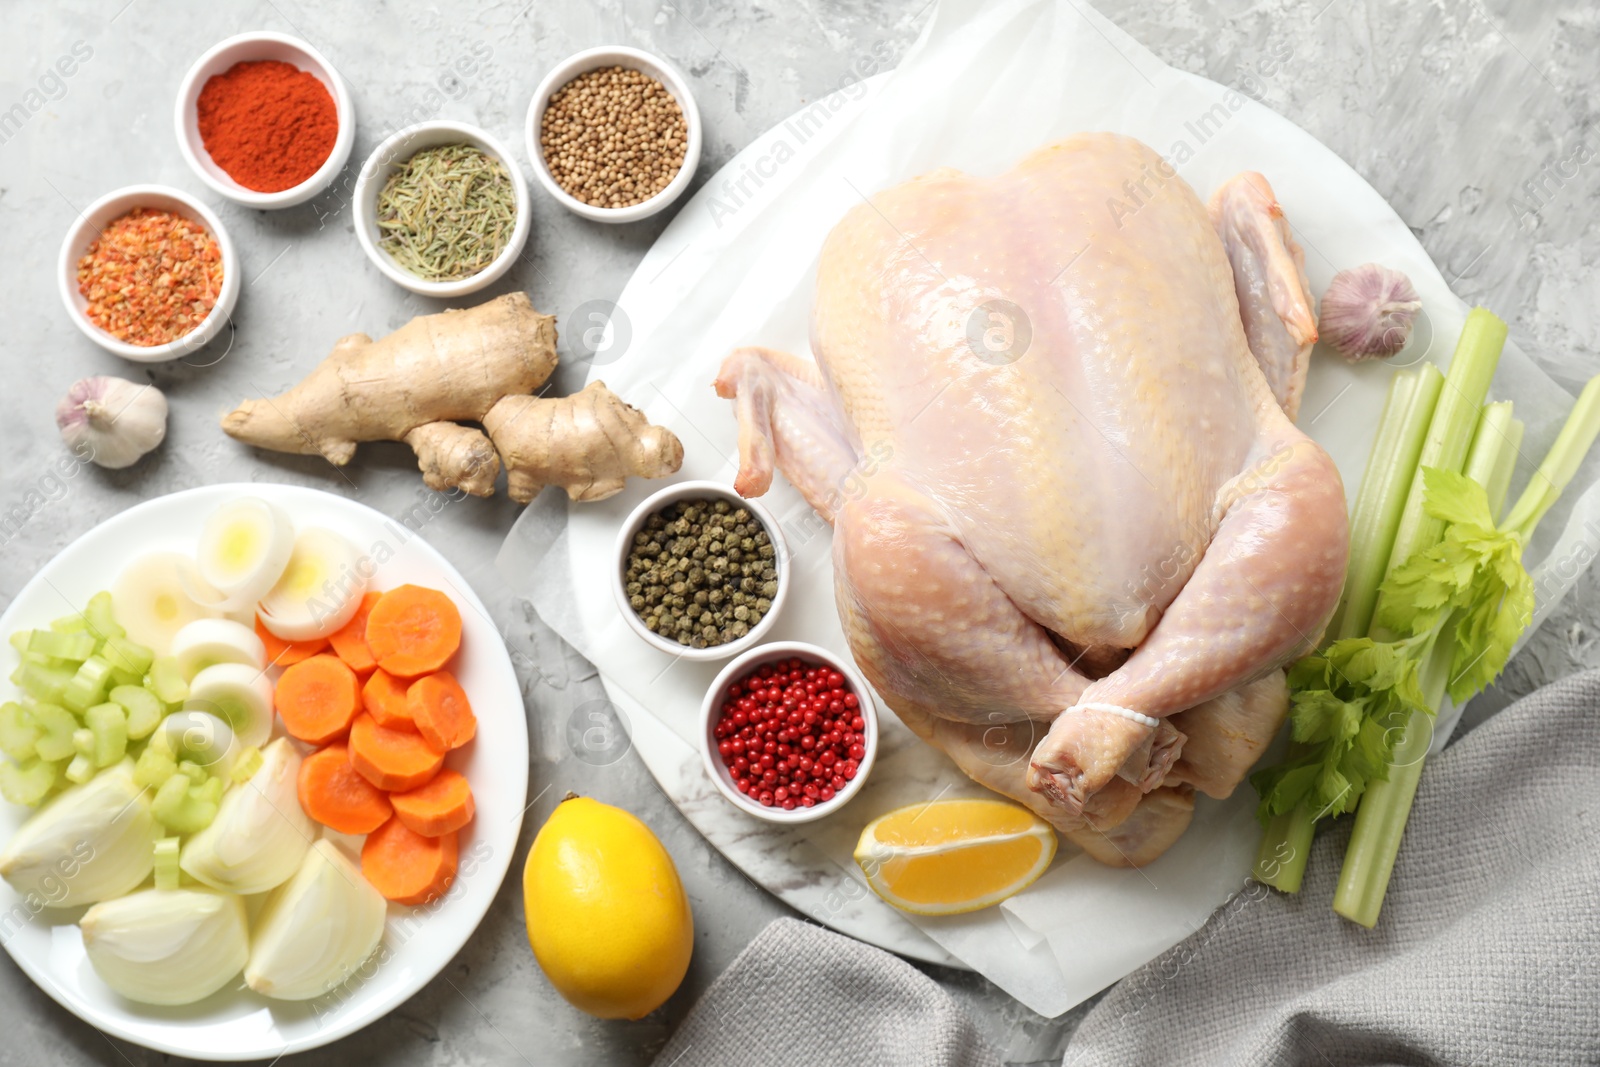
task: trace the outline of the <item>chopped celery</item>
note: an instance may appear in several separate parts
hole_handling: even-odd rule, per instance
[[[13,632],[8,639],[11,646],[20,653],[26,652],[30,644],[34,631],[28,630],[19,630]]]
[[[136,761],[133,776],[136,784],[146,789],[159,789],[176,774],[176,762],[171,753],[162,746],[151,742],[144,750]]]
[[[36,755],[36,744],[41,732],[28,709],[15,702],[7,702],[0,706],[0,750],[13,759],[20,761]]]
[[[81,714],[90,706],[102,701],[110,680],[111,664],[104,658],[98,655],[92,655],[82,663],[63,692],[62,702],[70,709]]]
[[[230,774],[231,780],[236,784],[242,784],[252,778],[262,765],[264,761],[260,749],[253,746],[245,750],[239,757]]]
[[[123,637],[111,637],[105,641],[100,653],[113,667],[134,676],[142,677],[150,670],[154,657],[153,652],[148,648]]]
[[[187,777],[196,784],[204,783],[209,776],[207,768],[200,763],[187,759],[180,759],[177,764],[177,772]]]
[[[109,687],[129,686],[142,688],[145,684],[146,675],[142,673],[135,673],[113,666],[109,680]]]
[[[170,836],[156,841],[154,847],[154,868],[155,888],[161,890],[171,890],[179,888],[180,876],[180,841],[178,837]]]
[[[116,703],[102,703],[89,708],[85,714],[85,721],[92,732],[93,742],[92,757],[97,768],[107,767],[121,760],[126,752],[128,737],[128,718],[120,705]]]
[[[70,781],[76,784],[81,784],[90,780],[97,771],[91,758],[80,753],[72,758],[65,771],[65,777]]]
[[[111,593],[102,591],[91,597],[85,609],[84,614],[88,631],[99,640],[126,637],[126,631],[115,622]]]
[[[51,704],[61,704],[67,688],[75,676],[73,671],[65,668],[45,666],[35,663],[23,663],[11,677],[11,681],[35,701]]]
[[[36,752],[39,758],[48,761],[66,760],[75,754],[73,735],[80,725],[73,714],[59,705],[48,703],[36,703],[28,710],[40,733],[35,743]]]
[[[72,736],[74,752],[78,755],[92,758],[94,749],[94,732],[86,727],[79,727],[74,730]]]
[[[160,700],[169,705],[179,704],[189,696],[188,685],[175,659],[167,656],[155,658],[149,670],[148,687]]]
[[[30,807],[37,807],[59,783],[61,775],[61,763],[32,758],[21,762],[0,762],[0,794],[9,802]]]
[[[57,618],[50,623],[50,630],[61,633],[70,633],[87,632],[87,618],[81,613],[75,613],[70,615]]]
[[[96,643],[93,637],[86,633],[60,633],[49,630],[35,630],[30,632],[30,637],[27,644],[27,651],[67,660],[82,662],[94,653]]]
[[[203,783],[194,784],[186,774],[174,774],[158,790],[151,806],[153,815],[171,832],[182,835],[196,832],[208,826],[215,817],[223,790],[223,782],[219,779],[207,777]]]
[[[166,707],[155,695],[140,686],[120,685],[112,688],[109,695],[111,700],[122,707],[127,713],[126,729],[128,738],[132,740],[142,739],[150,735],[160,723],[166,714]]]

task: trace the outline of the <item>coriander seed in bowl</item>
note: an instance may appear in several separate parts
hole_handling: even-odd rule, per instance
[[[669,486],[646,499],[627,519],[618,535],[616,598],[622,614],[635,632],[662,651],[698,660],[724,659],[754,645],[769,631],[786,596],[788,581],[785,547],[776,523],[760,504],[744,500],[717,482],[695,481]]]
[[[581,216],[603,222],[628,222],[648,217],[674,201],[687,187],[698,162],[702,137],[698,112],[686,81],[670,64],[635,48],[606,47],[581,52],[556,67],[543,79],[529,106],[525,135],[536,177],[554,199]]]
[[[681,108],[660,82],[635,69],[615,66],[584,72],[554,93],[541,123],[540,149],[555,182],[576,199],[598,208],[623,208],[645,201],[663,191],[683,166],[688,130]]]

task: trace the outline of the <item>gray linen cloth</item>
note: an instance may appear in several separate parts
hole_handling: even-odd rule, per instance
[[[655,1061],[657,1067],[796,1067],[800,1065],[871,1065],[875,1067],[999,1067],[999,1059],[984,1045],[972,1021],[943,989],[904,961],[884,951],[805,922],[782,918],[770,924],[707,990]]]
[[[1304,1064],[1553,1065],[1600,1064],[1600,671],[1591,670],[1553,683],[1498,714],[1432,759],[1424,772],[1380,919],[1370,932],[1336,916],[1329,907],[1348,835],[1348,820],[1317,838],[1301,892],[1290,897],[1253,886],[1215,914],[1197,934],[1118,984],[1086,1017],[1064,1057],[1068,1067],[1108,1064]]]
[[[1337,917],[1329,907],[1348,831],[1348,820],[1317,838],[1302,891],[1291,898],[1251,884],[1190,938],[1120,982],[1089,1012],[1066,1052],[1065,1067],[1112,1065],[1595,1065],[1600,1058],[1600,670],[1557,681],[1507,709],[1432,760],[1425,771],[1379,925],[1369,932]],[[781,919],[763,932],[705,994],[656,1062],[661,1067],[827,1063],[920,1067],[996,1064],[968,1018],[932,980],[887,953],[804,923]]]

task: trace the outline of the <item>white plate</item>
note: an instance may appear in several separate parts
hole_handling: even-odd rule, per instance
[[[515,850],[528,788],[528,740],[520,687],[498,630],[463,576],[421,537],[364,505],[322,491],[271,484],[230,484],[193,489],[142,503],[91,530],[56,556],[26,585],[0,618],[0,634],[38,626],[80,609],[91,595],[110,586],[123,563],[146,551],[192,551],[203,520],[215,506],[238,495],[257,495],[285,508],[297,526],[321,525],[346,536],[377,565],[371,588],[384,589],[408,582],[439,588],[458,602],[463,624],[462,649],[451,665],[479,714],[478,741],[452,753],[446,763],[471,779],[478,814],[460,838],[461,867],[455,884],[442,900],[422,908],[390,904],[384,942],[359,978],[316,1001],[275,1001],[250,992],[239,982],[194,1005],[169,1009],[142,1005],[121,998],[99,980],[86,959],[76,921],[84,909],[44,910],[30,917],[27,902],[0,882],[0,935],[13,960],[50,996],[85,1021],[117,1037],[166,1053],[208,1060],[267,1060],[326,1044],[371,1023],[402,1003],[443,969],[477,927],[502,883]],[[0,835],[8,837],[28,816],[29,810],[0,802]],[[6,645],[8,675],[16,654]],[[327,834],[349,846],[358,840]]]

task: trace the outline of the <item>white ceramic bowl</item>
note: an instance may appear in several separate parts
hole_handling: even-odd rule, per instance
[[[700,748],[706,772],[718,790],[734,805],[756,817],[769,822],[791,824],[813,821],[838,811],[860,791],[874,765],[879,735],[875,702],[866,681],[852,664],[817,646],[801,642],[772,642],[750,650],[725,666],[707,692],[701,707]],[[724,692],[736,679],[763,665],[792,657],[824,664],[841,673],[858,699],[860,714],[864,721],[864,757],[859,761],[856,775],[831,799],[809,808],[797,806],[794,810],[764,806],[736,788],[729,770],[721,761],[713,731],[721,712]]]
[[[69,315],[83,333],[106,350],[131,361],[148,363],[167,362],[198,350],[215,337],[232,315],[242,287],[240,264],[233,243],[218,217],[198,199],[176,188],[158,185],[138,185],[121,188],[100,198],[80,213],[69,229],[59,254],[58,277],[60,292]],[[86,314],[87,301],[78,291],[77,264],[104,226],[138,206],[169,210],[206,227],[218,244],[223,264],[223,281],[219,297],[206,319],[186,336],[160,346],[139,346],[120,341],[93,323]]]
[[[356,121],[353,101],[344,82],[333,66],[310,44],[289,35],[265,31],[240,34],[220,42],[203,54],[184,76],[176,101],[175,122],[178,145],[187,163],[207,186],[230,200],[256,209],[279,209],[301,204],[327,189],[343,169],[353,148]],[[237,62],[281,60],[315,76],[328,90],[336,105],[339,127],[333,150],[320,168],[301,184],[278,192],[257,192],[238,183],[211,159],[200,137],[197,120],[197,100],[208,79],[231,68]]]
[[[440,120],[421,123],[396,132],[377,147],[363,165],[354,190],[357,236],[369,259],[393,282],[419,295],[448,298],[474,293],[502,277],[520,257],[532,227],[530,198],[523,175],[506,146],[484,130],[464,123]],[[446,144],[468,144],[498,159],[508,172],[514,193],[516,218],[510,240],[495,260],[475,275],[452,281],[427,281],[407,271],[379,246],[381,235],[377,225],[377,200],[389,175],[404,165],[418,151]]]
[[[690,480],[667,486],[648,497],[630,513],[620,529],[616,545],[612,587],[618,609],[633,631],[652,646],[671,655],[694,661],[713,662],[734,656],[758,644],[772,628],[786,600],[791,580],[788,549],[780,525],[764,507],[755,501],[743,498],[722,483],[706,480]],[[698,649],[666,639],[649,630],[630,605],[624,582],[627,562],[635,534],[642,528],[648,516],[677,501],[698,498],[720,498],[747,510],[762,524],[775,550],[778,590],[767,613],[744,637],[721,645]]]
[[[668,207],[687,189],[698,165],[704,133],[697,106],[686,79],[673,65],[642,50],[621,46],[591,48],[573,55],[552,69],[537,87],[527,112],[525,133],[527,149],[536,179],[557,202],[584,218],[607,223],[623,223],[642,220]],[[659,81],[674,96],[685,118],[687,141],[683,165],[668,186],[650,199],[622,208],[601,208],[584,203],[563,190],[548,169],[540,146],[542,119],[551,97],[571,80],[589,71],[614,65],[635,69]]]

